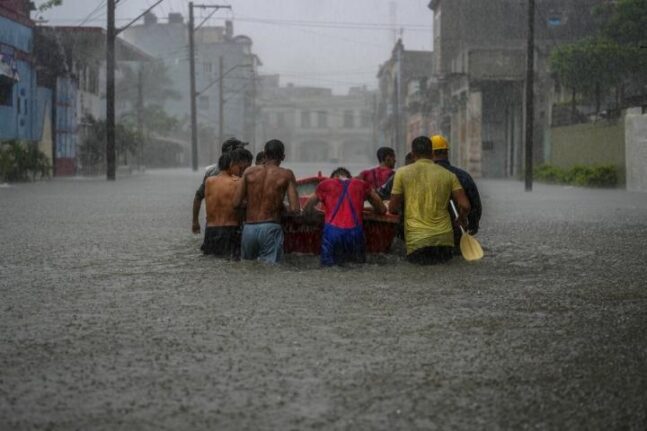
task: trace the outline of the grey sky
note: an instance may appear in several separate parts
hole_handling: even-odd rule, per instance
[[[345,92],[348,86],[366,84],[373,89],[376,85],[376,75],[379,65],[389,58],[393,42],[393,31],[389,30],[390,22],[390,0],[196,0],[195,4],[230,4],[233,11],[219,10],[209,22],[213,25],[221,24],[224,18],[234,19],[235,34],[246,34],[254,40],[254,49],[264,64],[260,73],[281,73],[282,83],[293,82],[299,84],[334,88],[336,92]],[[432,50],[432,12],[427,8],[428,0],[397,1],[397,27],[403,27],[403,40],[407,49]],[[65,0],[63,5],[45,14],[51,25],[77,25],[101,4],[106,3],[101,0]],[[127,18],[135,17],[149,5],[153,4],[154,0],[121,0],[117,9],[118,24],[125,25]],[[154,10],[158,17],[167,16],[169,12],[181,12],[187,17],[187,0],[165,0]],[[84,25],[105,26],[106,9],[103,5]],[[196,20],[208,13],[196,9]]]

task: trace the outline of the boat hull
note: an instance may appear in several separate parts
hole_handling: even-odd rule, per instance
[[[282,221],[285,236],[284,243],[284,252],[289,253],[319,254],[321,247],[321,235],[323,227],[323,218],[321,213],[316,222],[301,216],[294,216],[284,217]],[[365,208],[363,215],[363,224],[366,241],[367,252],[372,254],[388,252],[393,239],[397,233],[398,217],[391,214],[377,214],[370,208]],[[319,182],[326,178],[319,176],[301,179],[297,181],[301,205],[303,207]]]

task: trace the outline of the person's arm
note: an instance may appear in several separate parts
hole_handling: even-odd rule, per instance
[[[467,216],[470,210],[470,205],[469,201],[465,192],[461,187],[457,189],[452,191],[452,198],[457,207],[459,214],[459,221],[461,225],[465,228],[467,227]]]
[[[402,170],[397,170],[394,177],[389,204],[389,212],[393,214],[401,214],[402,210],[404,189],[402,181]]]
[[[247,184],[246,186],[247,178],[247,173],[245,172],[240,180],[233,197],[233,207],[239,210],[243,208],[243,203],[246,196],[247,190]]]
[[[296,183],[296,179],[293,172],[291,170],[289,171],[290,177],[287,192],[288,197],[289,211],[294,214],[300,212],[300,206],[297,188]]]
[[[310,214],[314,213],[316,205],[320,202],[319,197],[315,194],[313,194],[308,200],[305,205],[303,211],[306,214]]]
[[[478,233],[479,228],[479,224],[482,213],[482,206],[480,196],[478,189],[476,185],[472,179],[472,183],[469,191],[468,192],[468,199],[469,199],[471,208],[468,217],[468,229],[470,234],[474,234]]]
[[[200,227],[199,218],[199,214],[201,206],[202,199],[199,199],[198,195],[196,194],[194,198],[192,212],[193,217],[192,218],[192,232],[195,234],[199,234],[201,229]]]
[[[382,214],[386,213],[387,209],[385,205],[382,200],[378,194],[374,189],[370,189],[367,195],[368,202],[373,206],[375,212],[378,214]]]
[[[204,200],[205,196],[206,181],[209,175],[209,172],[206,172],[200,185],[196,191],[193,203],[192,212],[192,233],[196,234],[200,233],[199,215],[202,201]]]
[[[401,212],[402,203],[403,203],[402,195],[392,193],[391,196],[389,203],[389,212],[393,214],[400,214]]]
[[[384,185],[381,186],[377,191],[378,195],[384,200],[388,200],[390,197],[392,191],[394,179],[394,175],[391,175]]]

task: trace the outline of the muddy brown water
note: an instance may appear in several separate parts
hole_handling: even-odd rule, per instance
[[[190,206],[199,177],[186,170],[154,171],[108,183],[102,179],[70,179],[0,187],[0,429],[524,429],[645,429],[647,425],[647,271],[647,195],[613,190],[593,190],[539,185],[529,195],[517,181],[479,181],[486,210],[479,239],[487,252],[483,261],[471,265],[457,258],[447,265],[421,268],[406,263],[396,254],[372,256],[366,265],[323,270],[313,256],[291,256],[278,268],[247,262],[233,264],[199,255],[200,238],[190,234]]]

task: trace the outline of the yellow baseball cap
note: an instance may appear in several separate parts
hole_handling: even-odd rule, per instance
[[[448,142],[445,137],[444,137],[440,135],[433,135],[431,138],[432,145],[432,149],[433,151],[440,150],[447,150],[449,149]]]

